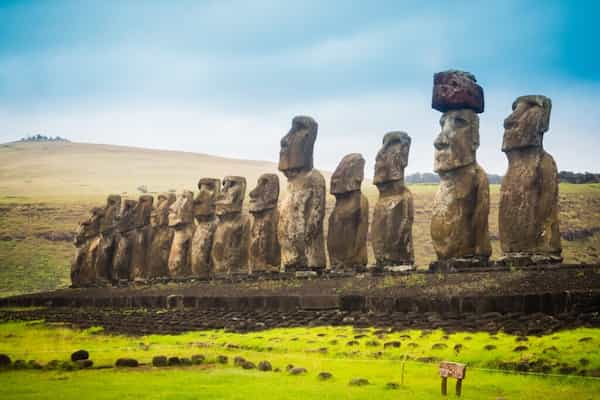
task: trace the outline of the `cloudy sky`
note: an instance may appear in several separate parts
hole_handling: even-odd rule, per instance
[[[463,69],[474,73],[485,91],[486,111],[481,116],[481,147],[477,158],[490,173],[503,173],[507,164],[500,150],[503,119],[509,114],[513,98],[526,94],[545,94],[553,100],[550,132],[545,136],[545,146],[555,157],[560,169],[600,171],[597,154],[600,147],[600,49],[597,32],[598,1],[540,1],[294,1],[0,1],[0,143],[32,134],[61,135],[75,141],[118,144],[207,153],[232,157],[277,161],[280,137],[288,130],[294,114],[312,115],[320,124],[315,153],[315,166],[332,171],[345,153],[362,152],[370,168],[385,131],[405,130],[414,138],[408,172],[432,170],[433,140],[439,129],[439,113],[430,108],[433,72],[449,69]]]

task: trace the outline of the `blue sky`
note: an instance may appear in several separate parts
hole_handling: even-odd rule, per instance
[[[560,169],[600,171],[595,157],[600,144],[600,55],[595,20],[600,11],[600,2],[538,1],[422,1],[408,2],[294,1],[12,1],[0,0],[0,143],[36,133],[65,136],[73,140],[183,150],[243,158],[277,160],[279,140],[296,114],[312,115],[321,125],[315,149],[315,167],[332,170],[345,154],[359,151],[366,157],[370,175],[374,157],[385,131],[406,130],[413,139],[408,172],[432,170],[433,140],[439,130],[439,113],[429,107],[433,72],[453,68],[474,72],[485,91],[486,111],[481,117],[481,147],[477,158],[489,172],[503,173],[507,164],[500,150],[503,119],[509,114],[512,100],[522,94],[545,94],[553,99],[553,115],[544,146],[555,156]]]

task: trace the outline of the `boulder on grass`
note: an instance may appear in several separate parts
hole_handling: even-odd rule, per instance
[[[11,360],[9,356],[5,354],[0,354],[0,369],[3,368],[7,368],[11,366]]]
[[[88,359],[83,359],[85,360],[79,360],[75,361],[76,366],[80,369],[84,369],[91,368],[93,365],[93,361]]]
[[[120,358],[115,362],[116,367],[137,367],[139,366],[139,362],[135,359],[129,358]]]
[[[75,362],[79,360],[85,360],[89,359],[89,353],[85,350],[80,350],[73,352],[71,355],[71,361]]]
[[[166,356],[154,356],[152,360],[152,365],[156,367],[165,367],[168,365],[168,361]]]
[[[263,371],[270,371],[272,370],[272,366],[270,362],[265,360],[266,361],[263,361],[259,362],[258,366],[258,370]]]
[[[205,356],[200,354],[201,355],[193,355],[191,358],[192,364],[199,365],[197,364],[202,364],[205,360]]]

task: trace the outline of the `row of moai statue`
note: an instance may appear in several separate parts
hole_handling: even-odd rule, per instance
[[[242,209],[246,191],[246,178],[230,175],[224,179],[200,178],[196,196],[189,190],[176,197],[172,192],[159,195],[155,205],[152,196],[144,195],[137,200],[123,200],[117,195],[108,196],[106,207],[92,209],[89,218],[81,224],[76,238],[77,254],[72,267],[73,286],[105,284],[127,281],[144,281],[160,278],[192,278],[205,279],[238,275],[317,272],[326,270],[328,253],[330,270],[361,272],[367,270],[367,239],[369,228],[369,203],[361,190],[366,160],[358,153],[344,156],[331,177],[330,192],[337,199],[328,221],[327,241],[324,234],[326,191],[325,178],[313,166],[313,151],[319,125],[311,117],[300,116],[293,118],[291,130],[281,140],[279,170],[287,177],[287,192],[279,203],[279,179],[277,174],[263,174],[249,195],[249,217]],[[479,144],[479,114],[484,110],[483,91],[472,74],[460,71],[445,71],[434,75],[432,107],[441,112],[441,131],[435,140],[434,170],[440,175],[440,183],[432,206],[431,235],[437,258],[431,268],[448,270],[489,265],[491,250],[488,228],[489,186],[486,173],[475,159]],[[558,180],[556,164],[542,146],[543,135],[549,128],[551,100],[543,96],[523,96],[516,99],[506,120],[502,149],[507,155],[509,166],[500,190],[499,227],[502,256],[498,262],[512,266],[562,262],[558,217]],[[382,146],[376,157],[373,184],[378,187],[379,197],[373,211],[370,238],[376,262],[372,270],[406,271],[414,269],[415,262],[412,229],[414,214],[413,198],[404,181],[404,171],[408,163],[411,139],[405,132],[395,131],[384,134]]]

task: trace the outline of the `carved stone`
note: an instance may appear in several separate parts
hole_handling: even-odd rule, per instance
[[[364,171],[365,161],[361,154],[353,153],[345,156],[338,165],[331,178],[330,193],[335,196],[336,202],[333,210],[329,218],[327,241],[327,246],[331,269],[338,270],[351,270],[360,271],[364,270],[368,262],[367,245],[369,210],[368,200],[361,192],[361,185],[364,178]]]
[[[160,278],[169,277],[168,262],[173,236],[173,229],[169,226],[168,221],[169,207],[175,202],[176,198],[173,193],[163,193],[157,196],[157,202],[156,206],[152,212],[150,217],[152,230],[151,231],[151,240],[149,248],[147,261],[148,265],[148,278]]]
[[[383,144],[376,157],[375,170],[373,182],[379,190],[379,197],[374,209],[371,230],[371,241],[378,269],[402,266],[403,270],[410,270],[414,262],[414,246],[412,234],[414,215],[413,199],[410,190],[404,185],[404,170],[407,166],[411,139],[405,132],[388,132],[383,139]]]
[[[113,261],[112,271],[113,271],[112,277],[115,282],[122,281],[129,281],[131,274],[131,265],[132,251],[135,239],[135,209],[138,202],[134,200],[124,200],[117,225],[116,246]]]
[[[249,274],[248,259],[250,228],[250,221],[248,216],[242,213],[242,207],[246,189],[246,178],[237,176],[228,176],[223,179],[222,189],[217,198],[216,205],[216,212],[218,220],[214,236],[211,254],[211,261],[215,276],[219,276],[243,274]]]
[[[434,199],[431,224],[431,236],[438,260],[432,267],[456,267],[464,265],[486,265],[491,253],[491,248],[488,229],[489,199],[489,186],[486,172],[476,163],[476,151],[479,146],[479,119],[476,113],[483,110],[483,97],[480,105],[467,103],[461,105],[472,108],[451,109],[443,114],[440,120],[441,131],[434,143],[435,150],[434,169],[440,176],[441,181]],[[471,74],[465,73],[460,79],[475,81]]]
[[[288,271],[303,270],[320,270],[325,268],[326,262],[323,228],[326,189],[325,181],[321,173],[313,168],[313,148],[317,135],[318,125],[312,118],[303,116],[293,118],[291,130],[282,138],[279,162],[279,170],[283,172],[288,180],[287,191],[279,207],[279,217],[278,236],[281,249],[282,266]]]
[[[190,191],[184,191],[169,208],[169,225],[174,231],[168,263],[169,275],[173,278],[180,278],[191,276],[190,255],[191,242],[194,231],[193,218],[193,193]]]
[[[112,279],[113,272],[112,271],[113,259],[116,246],[116,227],[119,217],[121,206],[121,197],[118,195],[109,195],[104,210],[104,214],[100,223],[100,239],[98,255],[95,267],[96,275],[96,279],[99,283],[106,284]]]
[[[557,167],[553,157],[543,149],[543,134],[548,131],[551,109],[551,100],[543,96],[523,96],[516,99],[512,106],[513,111],[504,121],[505,130],[503,139],[502,150],[506,153],[509,163],[507,172],[503,179],[500,194],[499,219],[499,229],[501,245],[504,256],[501,261],[512,264],[530,264],[558,262],[562,261],[558,213],[558,198],[559,183]]]
[[[100,239],[100,224],[104,214],[104,209],[95,206],[90,212],[87,218],[81,222],[75,237],[74,243],[76,247],[76,253],[71,266],[71,282],[73,287],[87,286],[93,284],[96,279],[95,267],[99,249]]]
[[[135,224],[134,239],[132,245],[132,253],[130,270],[131,270],[131,280],[144,280],[149,278],[149,270],[147,262],[152,232],[150,221],[154,198],[150,195],[142,195],[139,198],[134,211],[134,226]]]
[[[452,110],[471,109],[477,113],[482,113],[484,110],[484,98],[483,89],[476,83],[476,79],[473,74],[462,71],[450,70],[434,74],[434,83],[432,99],[432,108],[442,112],[446,112]]]
[[[277,207],[277,203],[279,195],[279,177],[275,174],[264,174],[259,177],[256,187],[249,194],[250,202],[250,206],[249,210],[252,216],[250,239],[249,258],[249,268],[251,273],[268,273],[279,272],[281,263],[281,252],[277,235],[277,229],[279,217]]]
[[[198,183],[199,192],[194,201],[194,216],[196,220],[196,225],[192,239],[191,252],[191,271],[193,276],[198,278],[207,279],[212,275],[210,258],[214,234],[217,224],[215,216],[215,205],[216,199],[220,191],[220,180],[211,178],[201,178]]]

